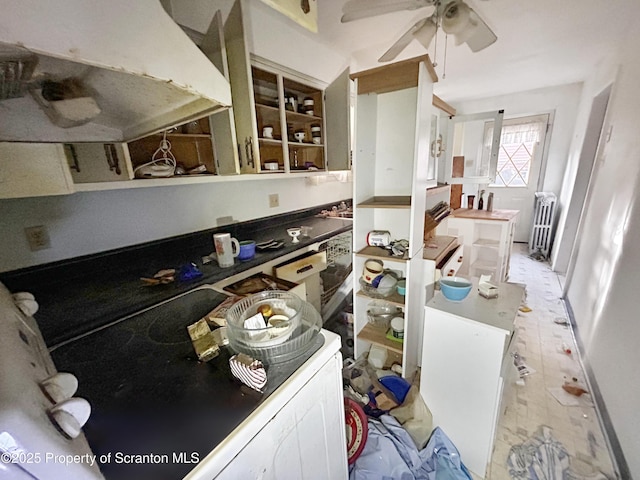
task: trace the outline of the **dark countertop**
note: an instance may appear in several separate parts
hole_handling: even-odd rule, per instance
[[[200,461],[221,442],[324,344],[324,336],[318,333],[303,353],[289,361],[267,365],[267,385],[263,394],[252,391],[234,379],[229,366],[229,359],[233,352],[222,346],[219,356],[206,363],[198,361],[185,327],[201,318],[226,297],[206,287],[189,292],[163,304],[126,318],[116,324],[54,349],[51,354],[58,369],[76,375],[79,384],[77,395],[88,400],[92,407],[91,417],[83,428],[93,452],[99,457],[121,452],[130,455],[149,453],[162,454],[172,458],[173,452],[198,453]],[[158,465],[108,462],[99,465],[107,480],[181,478],[194,467],[185,461]]]
[[[329,204],[285,214],[240,223],[88,256],[0,274],[0,280],[11,292],[28,291],[35,295],[40,307],[35,316],[47,344],[50,348],[61,342],[123,317],[147,308],[204,284],[212,284],[284,255],[352,229],[352,221],[339,218],[320,218],[315,215],[334,204]],[[260,242],[273,238],[286,243],[280,250],[257,253],[254,259],[246,262],[236,262],[233,267],[222,269],[214,261],[204,266],[201,259],[214,251],[212,234],[227,231],[240,241],[250,239]],[[180,266],[194,262],[203,275],[195,280],[182,282],[178,280],[168,285],[146,286],[139,277],[151,277],[161,269],[174,268],[179,272]],[[299,237],[300,243],[293,244],[285,229],[302,225],[312,227],[309,237]]]

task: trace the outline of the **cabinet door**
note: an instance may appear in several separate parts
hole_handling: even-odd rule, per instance
[[[74,192],[73,183],[68,167],[62,144],[12,143],[0,142],[0,198],[16,198],[68,194]]]
[[[257,171],[260,163],[258,144],[257,124],[250,59],[245,37],[242,12],[243,8],[243,0],[236,0],[224,25],[224,33],[227,55],[234,113],[234,117],[240,160],[240,169],[242,173],[253,173]]]
[[[454,184],[464,183],[481,184],[489,184],[495,179],[504,111],[500,110],[496,112],[486,112],[469,115],[458,115],[454,117],[442,118],[445,132],[445,141],[444,182]],[[453,177],[453,156],[461,156],[465,157],[464,177]],[[494,121],[494,129],[490,144],[484,145],[484,124],[490,121]]]
[[[325,89],[325,129],[326,135],[326,165],[328,170],[347,170],[351,168],[350,155],[350,89],[351,83],[349,79],[349,70],[347,68]]]
[[[83,143],[81,144],[64,144],[64,147],[72,177],[75,183],[87,183],[130,180],[134,176],[126,144],[111,144]]]
[[[240,173],[239,165],[234,109],[232,107],[221,112],[211,115],[209,119],[214,143],[214,155],[217,173],[222,175]],[[201,44],[202,51],[225,77],[230,82],[230,78],[226,47],[224,37],[224,29],[221,12],[217,11]]]
[[[266,425],[225,468],[216,478],[220,480],[257,479],[347,479],[346,442],[344,428],[344,415],[340,375],[340,355],[330,360]]]

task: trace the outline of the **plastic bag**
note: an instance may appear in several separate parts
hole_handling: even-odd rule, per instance
[[[463,463],[456,447],[440,427],[436,427],[433,432],[426,447],[421,453],[425,453],[428,457],[422,466],[422,470],[426,475],[429,480],[472,480],[471,474]]]
[[[419,392],[416,386],[411,387],[405,398],[403,404],[393,409],[389,413],[394,416],[411,437],[418,449],[421,450],[426,445],[433,430],[433,419],[432,414]]]

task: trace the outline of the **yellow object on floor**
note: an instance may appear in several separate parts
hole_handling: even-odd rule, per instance
[[[524,305],[519,308],[519,311],[524,313],[528,313],[532,311],[532,309],[525,305]]]

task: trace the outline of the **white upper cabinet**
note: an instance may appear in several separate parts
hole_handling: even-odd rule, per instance
[[[69,172],[63,147],[61,144],[13,143],[0,142],[0,198],[14,198],[68,194],[73,192],[73,181]]]
[[[251,55],[248,48],[243,14],[246,4],[243,0],[236,0],[226,20],[224,28],[240,164],[241,173],[289,173],[334,170],[344,170],[349,168],[349,92],[348,71],[343,72],[330,85],[260,57]]]
[[[80,142],[125,142],[231,107],[230,84],[166,13],[157,0],[140,0],[133,2],[122,0],[66,0],[62,2],[42,2],[38,0],[7,0],[2,3],[0,22],[0,49],[3,53],[3,62],[21,73],[8,86],[11,93],[1,92],[2,117],[0,124],[0,141],[69,143]]]
[[[444,148],[441,181],[452,184],[461,183],[488,184],[495,180],[504,110],[466,115],[457,115],[453,117],[441,117],[441,130],[443,137]],[[453,169],[453,157],[464,157],[464,172],[462,176],[455,175]],[[485,126],[487,122],[494,122],[491,136],[487,139]]]

